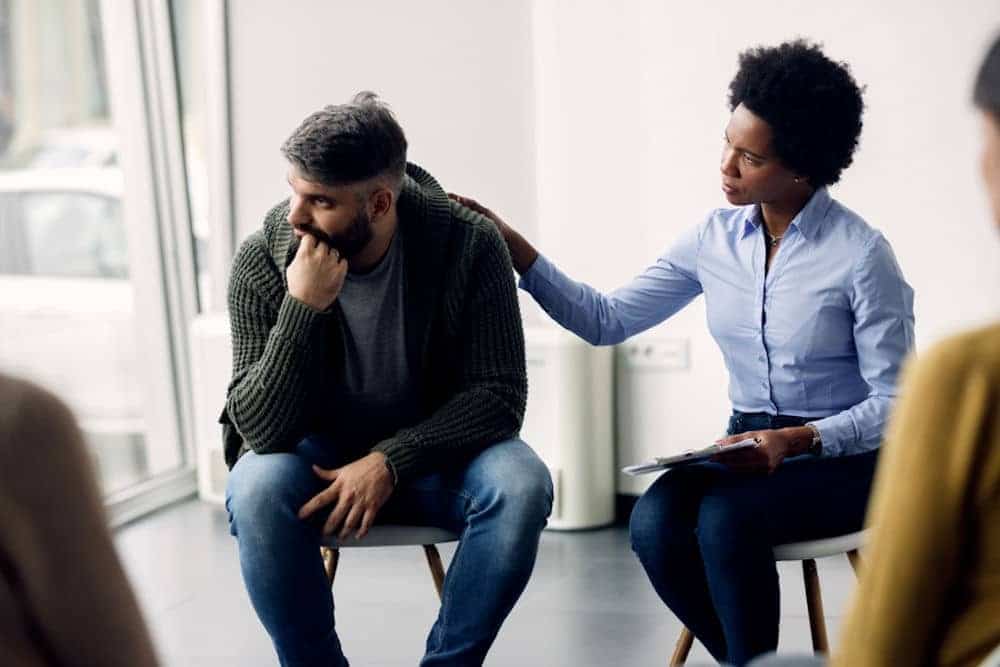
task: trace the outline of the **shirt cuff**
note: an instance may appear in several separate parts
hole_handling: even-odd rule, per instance
[[[540,287],[544,285],[551,285],[553,281],[554,267],[549,260],[539,253],[530,267],[521,275],[518,283],[518,287],[532,294]]]
[[[821,440],[821,457],[833,457],[843,455],[848,447],[858,441],[855,425],[850,415],[845,413],[841,413],[810,422],[816,427],[820,434]]]

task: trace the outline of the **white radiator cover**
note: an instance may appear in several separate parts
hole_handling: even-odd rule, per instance
[[[548,526],[552,529],[582,529],[610,524],[614,521],[615,481],[613,435],[613,355],[610,348],[595,348],[559,328],[540,326],[525,329],[529,394],[522,437],[538,454],[551,471],[554,489],[554,503]],[[193,395],[198,462],[199,497],[207,501],[223,504],[227,472],[223,456],[218,418],[223,408],[226,390],[231,374],[231,345],[228,319],[225,314],[210,314],[197,317],[191,326]]]
[[[220,504],[224,503],[225,488],[228,471],[225,464],[222,446],[221,429],[218,419],[224,407],[227,387],[231,376],[232,357],[228,316],[224,314],[207,314],[196,317],[191,326],[191,372],[197,458],[197,471],[199,496],[204,500]]]
[[[525,327],[526,351],[529,389],[526,414],[521,436],[538,454],[549,468],[553,479],[554,501],[548,527],[555,530],[592,528],[613,523],[615,511],[615,468],[613,414],[613,354],[611,348],[595,348],[565,330],[552,326]]]

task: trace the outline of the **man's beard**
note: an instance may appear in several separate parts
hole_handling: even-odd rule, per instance
[[[311,235],[319,241],[338,251],[341,257],[349,259],[361,252],[369,243],[373,237],[373,230],[371,220],[366,210],[361,208],[344,233],[332,236],[313,226],[300,226],[295,228]]]

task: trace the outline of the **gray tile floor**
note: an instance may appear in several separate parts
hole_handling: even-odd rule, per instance
[[[570,533],[544,532],[533,578],[500,633],[486,664],[494,666],[665,666],[681,625],[656,597],[629,548],[624,527]],[[272,666],[277,664],[269,640],[256,619],[240,579],[235,542],[228,532],[225,511],[218,507],[190,499],[119,529],[115,539],[165,665],[172,667],[219,666]],[[437,612],[437,598],[420,548],[344,550],[335,587],[338,610],[338,625],[345,651],[354,666],[410,666],[418,664],[425,636]],[[779,563],[782,585],[781,652],[808,652],[811,645],[799,564]],[[818,562],[829,630],[834,640],[855,579],[844,556]],[[696,642],[689,664],[709,664],[709,654]],[[446,565],[454,549],[446,545],[440,549]]]

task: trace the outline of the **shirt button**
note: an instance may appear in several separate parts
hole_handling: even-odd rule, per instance
[[[758,359],[759,361],[764,362],[765,360],[765,356],[763,355],[759,355]]]
[[[761,382],[762,388],[767,389],[768,387],[768,383],[765,381]]]

